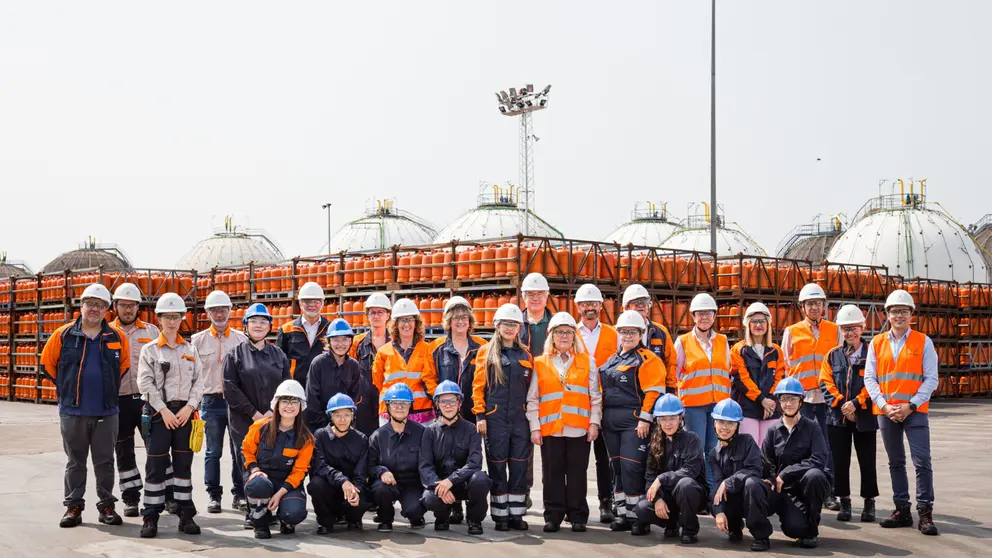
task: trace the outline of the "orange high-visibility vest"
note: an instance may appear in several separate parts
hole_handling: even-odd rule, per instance
[[[573,360],[562,380],[552,361],[552,356],[548,354],[543,355],[534,360],[534,367],[538,384],[540,428],[542,436],[550,436],[562,431],[566,425],[587,431],[590,425],[591,403],[589,388],[589,378],[591,370],[590,359],[586,353],[573,354]]]
[[[608,359],[618,352],[618,336],[615,328],[607,324],[600,322],[601,331],[597,341],[597,346],[594,348],[586,347],[581,335],[578,331],[576,337],[580,343],[582,343],[587,353],[592,353],[594,362],[597,367],[604,365]]]
[[[908,404],[910,400],[919,390],[923,382],[923,355],[926,344],[926,335],[911,329],[908,337],[899,353],[898,359],[893,358],[887,332],[876,335],[871,342],[876,359],[876,373],[881,392],[889,404]],[[929,401],[917,408],[916,412],[928,413]],[[877,415],[884,414],[877,406],[873,406],[873,413]]]
[[[823,361],[830,350],[839,345],[838,328],[836,324],[822,319],[818,325],[819,334],[818,338],[814,336],[810,326],[805,320],[788,327],[791,339],[791,347],[788,346],[790,367],[787,375],[797,378],[801,383],[804,390],[819,389],[818,380]]]
[[[375,387],[382,393],[394,384],[404,383],[410,387],[414,396],[413,411],[433,410],[433,404],[431,397],[438,384],[437,374],[430,353],[428,344],[422,340],[417,343],[408,362],[405,362],[392,343],[387,343],[380,347],[373,362],[372,377]],[[379,413],[387,413],[385,401],[380,401]]]
[[[708,405],[729,398],[731,393],[731,378],[728,366],[727,339],[724,334],[713,333],[713,357],[711,361],[694,335],[690,332],[679,337],[685,357],[685,366],[678,379],[679,396],[684,406],[691,407]]]

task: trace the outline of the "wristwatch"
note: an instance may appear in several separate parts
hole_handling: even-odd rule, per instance
[[[909,408],[912,410],[910,411],[916,412],[917,410],[917,406],[916,404],[911,402],[910,404],[909,402]]]

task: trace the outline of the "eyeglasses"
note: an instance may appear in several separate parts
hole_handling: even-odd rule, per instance
[[[246,320],[249,325],[261,326],[262,325],[269,325],[269,319],[262,317],[253,317]]]
[[[549,293],[541,291],[529,291],[531,292],[524,293],[524,297],[528,299],[539,299],[543,297],[547,297]]]
[[[299,301],[300,305],[308,307],[321,306],[323,305],[323,301],[318,299],[305,299]]]
[[[908,309],[891,309],[886,312],[892,316],[908,316],[912,314],[912,311]]]
[[[797,404],[800,402],[800,398],[797,396],[782,396],[778,398],[781,405],[787,405]]]
[[[285,399],[280,399],[278,403],[289,406],[301,406],[301,401],[296,398],[289,399],[291,398],[287,398]]]
[[[126,311],[134,310],[138,308],[138,303],[132,302],[127,302],[119,301],[115,304],[118,311],[123,310],[128,310]]]
[[[395,409],[405,409],[410,407],[412,403],[405,401],[391,401],[387,403],[389,407]]]
[[[340,410],[332,412],[331,416],[332,420],[342,420],[347,419],[349,420],[353,418],[354,412],[350,410]]]
[[[750,319],[749,324],[755,325],[766,326],[768,323],[768,321],[763,319]]]
[[[416,319],[417,318],[411,317],[401,317],[396,320],[397,325],[409,325],[415,323]]]
[[[633,336],[638,336],[641,334],[640,330],[634,329],[622,329],[617,331],[619,335],[628,337]]]
[[[855,333],[862,329],[862,326],[854,325],[850,325],[852,326],[841,326],[840,329],[843,333]]]
[[[84,305],[97,310],[106,310],[110,307],[108,304],[102,301],[96,300],[87,300],[83,302],[83,306]]]
[[[715,316],[715,311],[709,310],[700,310],[695,312],[694,311],[694,315],[697,319],[700,318],[707,318],[705,317],[711,318]]]
[[[168,314],[164,314],[159,316],[160,320],[164,321],[173,322],[178,321],[182,319],[182,315]]]
[[[628,305],[629,307],[642,308],[646,308],[651,305],[651,301],[648,299],[640,299],[631,301]]]
[[[368,315],[371,317],[379,317],[388,316],[389,312],[383,309],[376,308],[368,311]]]
[[[438,405],[447,407],[454,406],[458,404],[458,399],[454,397],[448,397],[442,398],[437,400]]]
[[[555,337],[564,338],[570,337],[574,335],[573,331],[567,329],[563,330],[556,330],[552,332]]]
[[[466,322],[470,321],[470,315],[466,315],[462,314],[464,315],[454,315],[451,317],[451,321],[454,322]]]
[[[518,329],[521,325],[520,323],[512,321],[508,321],[504,320],[506,321],[501,321],[498,325],[498,327],[508,330]]]

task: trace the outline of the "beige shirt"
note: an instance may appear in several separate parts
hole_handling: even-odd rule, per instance
[[[204,389],[204,394],[222,394],[223,390],[222,363],[223,357],[239,345],[247,340],[247,335],[240,331],[229,327],[224,333],[220,333],[212,326],[206,330],[194,334],[191,339],[192,345],[196,348],[203,367]]]
[[[186,401],[190,407],[199,408],[204,389],[201,361],[195,348],[180,336],[175,346],[169,346],[164,336],[160,334],[156,342],[146,344],[140,355],[138,371],[138,380],[141,392],[145,399],[157,412],[165,408],[168,402],[179,401]],[[162,370],[164,363],[168,363],[169,369],[167,373]]]
[[[599,375],[595,364],[588,353],[580,353],[575,356],[571,356],[566,360],[562,360],[558,354],[551,360],[560,378],[564,376],[572,363],[573,358],[588,358],[590,368],[588,389],[590,394],[590,424],[600,426],[602,413],[602,395],[599,385]],[[526,415],[531,431],[540,431],[540,416],[539,412],[540,396],[536,374],[532,376],[527,396]],[[567,437],[571,438],[584,437],[588,434],[585,430],[565,425],[561,431],[552,435],[552,437]]]
[[[141,350],[147,344],[156,340],[160,334],[159,329],[154,325],[138,320],[128,326],[121,325],[119,319],[115,319],[111,324],[124,332],[128,339],[130,347],[130,369],[121,379],[119,395],[123,396],[140,395],[140,391],[138,383],[138,368]]]

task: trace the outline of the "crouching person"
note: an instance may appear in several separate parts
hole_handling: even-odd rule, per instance
[[[702,443],[698,435],[684,428],[684,407],[679,398],[672,394],[666,394],[657,400],[653,413],[657,420],[647,449],[648,459],[646,472],[647,490],[646,498],[636,505],[637,522],[631,529],[631,534],[636,536],[647,535],[650,531],[650,525],[654,524],[665,528],[664,535],[665,539],[679,537],[681,528],[681,542],[686,545],[698,543],[699,524],[697,514],[705,510],[707,501],[707,486]]]
[[[443,381],[434,392],[435,411],[439,419],[426,428],[420,449],[420,477],[425,489],[422,500],[424,507],[434,513],[436,531],[448,531],[452,507],[462,500],[467,501],[468,534],[473,535],[483,535],[482,521],[488,510],[487,500],[492,479],[482,470],[482,452],[481,439],[474,424],[462,418],[460,412],[463,396],[460,386],[452,381]]]
[[[314,445],[313,437],[305,425],[303,414],[306,404],[306,397],[302,386],[296,380],[285,380],[277,389],[271,403],[273,414],[252,424],[242,444],[242,451],[246,472],[245,490],[249,508],[249,517],[253,521],[255,538],[264,539],[271,538],[269,525],[272,512],[276,512],[280,523],[280,534],[295,534],[295,527],[307,517],[306,494],[303,489],[302,482],[310,466]]]
[[[772,489],[772,500],[769,508],[780,517],[783,534],[797,540],[802,548],[815,548],[818,544],[817,538],[822,506],[830,491],[831,483],[824,471],[828,454],[826,443],[816,421],[799,415],[805,391],[798,379],[788,376],[779,382],[774,393],[778,400],[782,415],[777,424],[769,430],[761,449],[765,481]]]
[[[402,515],[408,519],[412,528],[419,529],[425,526],[424,515],[426,511],[421,501],[424,488],[421,483],[419,470],[420,453],[425,427],[408,418],[414,402],[414,393],[405,383],[397,383],[386,390],[381,399],[389,414],[389,422],[377,429],[370,438],[369,459],[369,469],[375,474],[372,489],[374,501],[378,508],[378,531],[384,533],[392,532],[395,514],[394,503],[400,501]]]
[[[368,439],[363,433],[352,428],[357,410],[354,400],[345,393],[336,393],[327,401],[326,413],[329,424],[315,432],[315,455],[308,488],[316,512],[318,525],[317,535],[326,535],[331,533],[337,518],[344,517],[349,531],[362,530],[362,516],[369,507],[366,486],[368,455]]]

